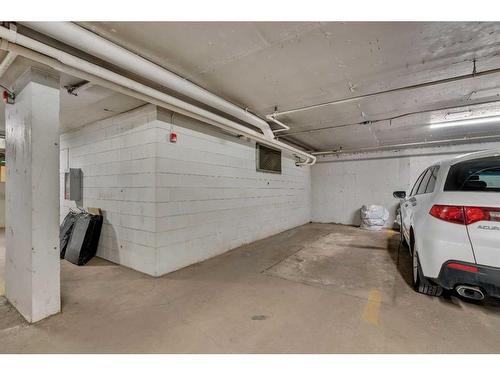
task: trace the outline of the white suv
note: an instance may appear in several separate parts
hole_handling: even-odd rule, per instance
[[[393,195],[401,200],[401,231],[413,258],[413,288],[421,293],[438,296],[443,289],[455,290],[463,297],[480,300],[488,296],[500,298],[500,150],[471,153],[441,162],[429,167],[420,175],[409,194],[404,191],[396,191]]]

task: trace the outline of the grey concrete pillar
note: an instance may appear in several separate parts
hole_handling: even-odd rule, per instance
[[[5,296],[29,322],[35,322],[60,311],[59,214],[59,78],[51,73],[34,68],[31,68],[18,78],[14,86],[16,95],[15,104],[6,105],[6,163],[7,167],[6,190],[6,232]]]

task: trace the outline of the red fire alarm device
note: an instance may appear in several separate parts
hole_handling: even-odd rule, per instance
[[[176,143],[177,141],[177,134],[175,132],[171,132],[170,135],[170,142],[172,143]]]
[[[6,90],[4,91],[3,92],[2,97],[3,101],[7,104],[14,104],[14,97],[15,99],[14,93],[9,92]]]

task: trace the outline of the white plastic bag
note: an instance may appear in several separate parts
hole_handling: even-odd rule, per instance
[[[363,205],[361,209],[361,228],[369,230],[374,230],[376,231],[381,230],[386,223],[389,217],[389,212],[385,207],[378,205]]]

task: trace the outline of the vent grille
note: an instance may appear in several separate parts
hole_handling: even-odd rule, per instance
[[[265,172],[277,173],[281,173],[282,169],[281,158],[281,151],[270,148],[261,144],[256,144],[257,158],[257,170]]]

